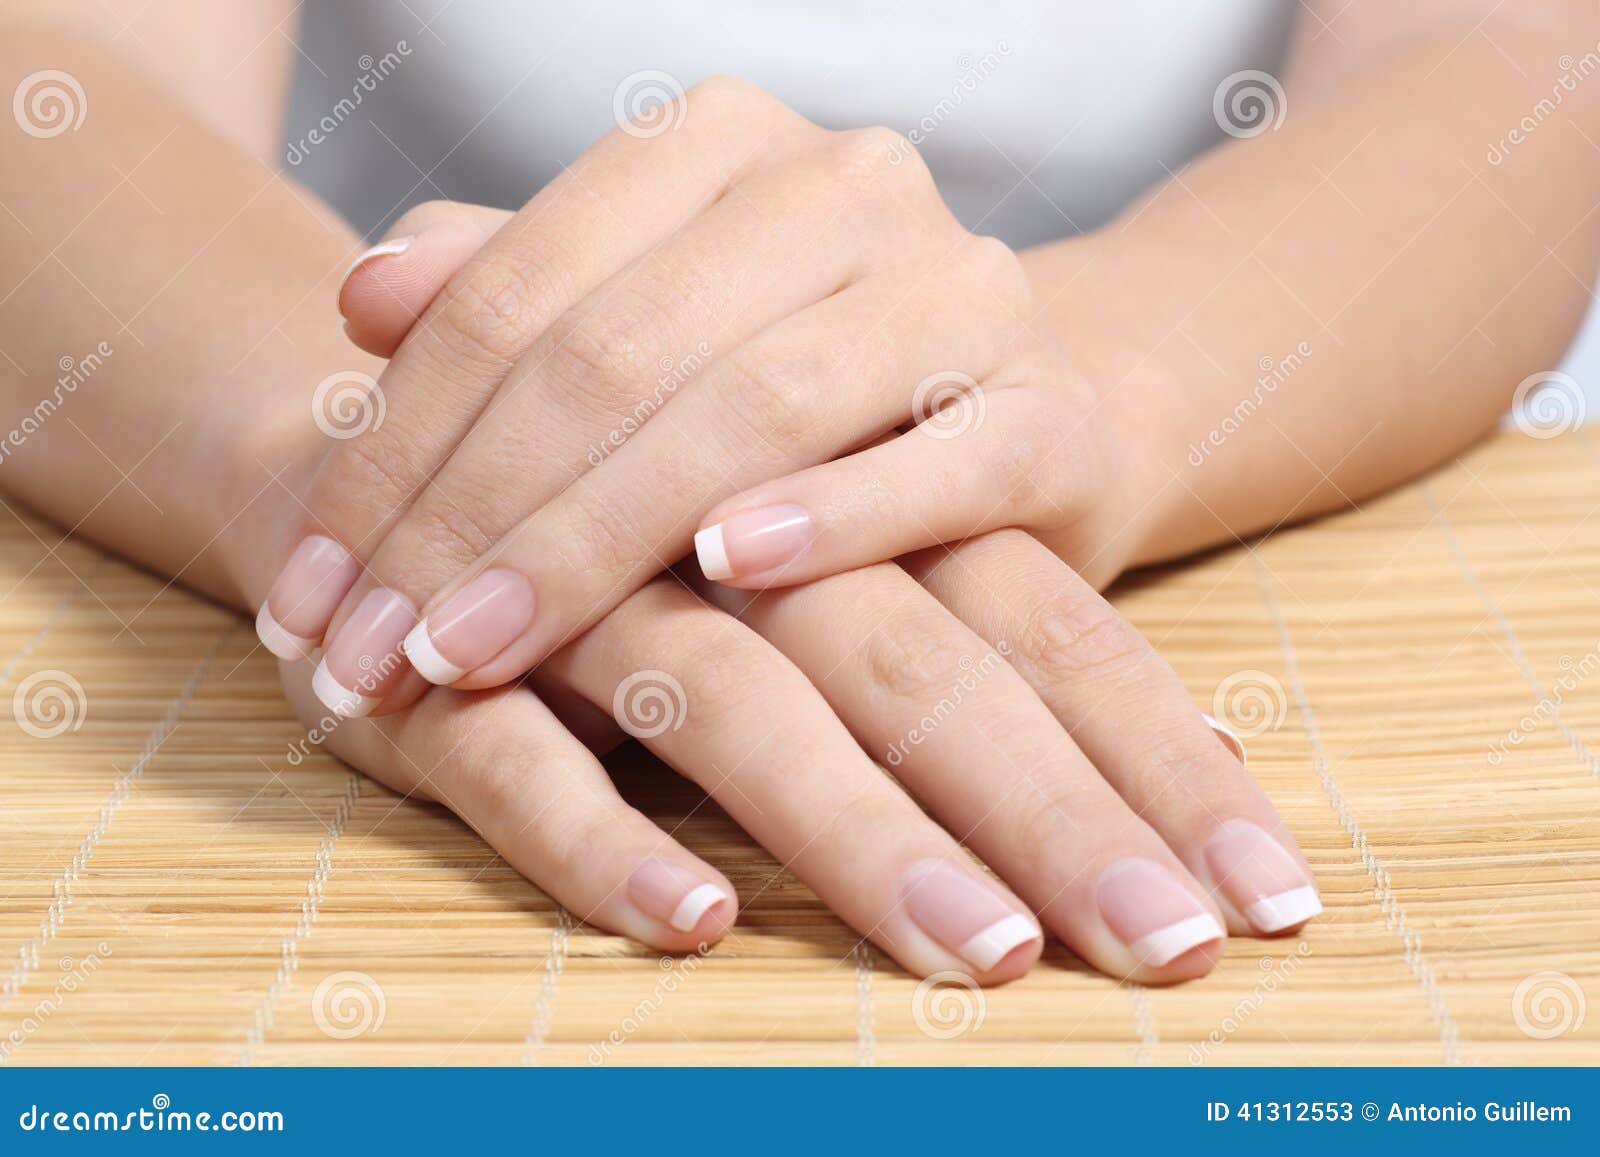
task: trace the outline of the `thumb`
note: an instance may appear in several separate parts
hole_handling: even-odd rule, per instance
[[[401,216],[379,242],[355,257],[340,287],[337,301],[351,341],[364,351],[386,358],[391,357],[414,323],[453,276],[513,214],[506,210],[464,203],[433,201],[418,205]]]

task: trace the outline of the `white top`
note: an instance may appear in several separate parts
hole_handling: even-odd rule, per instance
[[[1296,6],[1294,0],[812,0],[803,3],[611,0],[572,5],[514,0],[308,0],[303,7],[297,77],[285,127],[286,167],[370,235],[413,203],[440,197],[516,208],[615,123],[615,108],[722,73],[758,83],[811,120],[833,128],[885,124],[912,136],[962,223],[1021,248],[1094,227],[1197,153],[1224,138],[1214,106],[1219,83],[1245,69],[1278,72]],[[1563,369],[1577,380],[1549,386],[1589,415],[1600,416],[1600,325],[1594,315]]]
[[[614,0],[572,5],[510,0],[311,0],[305,5],[297,81],[287,122],[288,168],[369,232],[413,202],[442,197],[517,207],[612,125],[618,96],[730,74],[762,86],[805,116],[830,128],[882,124],[913,134],[953,209],[967,226],[1023,247],[1098,225],[1143,189],[1222,137],[1212,108],[1219,81],[1239,70],[1277,68],[1295,6],[1293,0],[894,0],[815,0],[794,4],[685,0],[669,3]]]

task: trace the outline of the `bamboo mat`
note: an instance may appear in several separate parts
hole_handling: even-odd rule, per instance
[[[65,692],[66,730],[36,714],[0,727],[0,1062],[176,1064],[1141,1063],[1600,1063],[1600,926],[1600,432],[1580,430],[1545,442],[1506,434],[1446,469],[1354,512],[1123,585],[1115,599],[1177,666],[1201,706],[1217,704],[1249,731],[1252,765],[1308,852],[1328,908],[1300,939],[1231,942],[1223,965],[1203,981],[1160,991],[1120,985],[1088,972],[1057,944],[1026,980],[989,993],[921,986],[853,935],[694,791],[640,756],[621,761],[624,792],[729,875],[748,902],[738,932],[706,958],[669,959],[575,923],[443,811],[399,799],[321,753],[291,767],[284,755],[298,728],[247,623],[38,523],[6,517],[0,549],[0,694]]]

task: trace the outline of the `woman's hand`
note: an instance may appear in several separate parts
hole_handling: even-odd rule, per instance
[[[273,588],[262,638],[287,654],[327,641],[329,701],[391,711],[420,692],[398,665],[355,695],[343,656],[391,648],[407,630],[409,662],[429,680],[473,690],[516,678],[585,630],[698,541],[707,575],[747,587],[803,581],[1003,526],[1025,525],[1096,579],[1115,573],[1121,562],[1101,549],[1119,521],[1118,449],[1100,428],[1095,397],[1050,339],[1030,331],[1029,283],[1008,248],[958,226],[910,145],[885,131],[825,132],[751,87],[727,81],[703,84],[662,114],[671,125],[657,134],[634,124],[613,132],[499,229],[450,206],[426,206],[403,219],[357,277],[389,267],[410,278],[467,246],[478,249],[407,337],[382,380],[384,422],[335,448],[309,496],[297,553]],[[469,565],[440,574],[428,559],[469,544]],[[417,606],[424,622],[399,630]],[[404,313],[405,285],[388,308]]]
[[[956,968],[991,984],[1021,974],[1038,954],[1040,921],[1098,969],[1159,983],[1196,976],[1215,962],[1223,926],[1242,934],[1285,931],[1316,911],[1316,892],[1291,837],[1238,760],[1237,741],[1209,729],[1173,673],[1095,591],[1029,535],[1005,530],[903,560],[813,582],[753,596],[697,581],[692,592],[670,576],[654,580],[537,671],[534,685],[572,732],[596,739],[605,712],[707,791],[842,916],[914,972]],[[471,694],[433,688],[412,712],[340,725],[335,734],[394,738],[343,753],[401,789],[445,800],[522,869],[585,920],[671,950],[722,934],[736,906],[726,880],[624,805],[571,737],[520,688]],[[372,349],[396,349],[408,324],[470,254],[471,228],[456,249],[434,241],[374,267],[401,293],[345,292],[349,325]],[[1018,896],[977,873],[952,836],[979,852]],[[887,764],[922,810],[872,764]],[[450,207],[453,225],[471,222],[475,209]],[[303,705],[309,664],[298,664]]]

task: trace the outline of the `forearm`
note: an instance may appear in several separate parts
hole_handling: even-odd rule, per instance
[[[1591,19],[1542,27],[1500,21],[1445,23],[1410,35],[1340,76],[1298,60],[1286,78],[1289,105],[1281,129],[1214,150],[1097,234],[1027,253],[1049,324],[1103,393],[1103,403],[1134,447],[1129,479],[1132,540],[1123,551],[1134,564],[1168,558],[1370,496],[1451,456],[1493,426],[1523,376],[1555,365],[1589,302],[1587,283],[1600,255],[1600,215],[1592,212],[1600,183],[1595,81],[1582,81],[1504,163],[1490,164],[1486,153],[1557,87],[1558,58],[1596,52]]]
[[[242,605],[262,594],[250,586],[269,577],[292,496],[327,443],[312,421],[311,396],[319,380],[339,370],[377,371],[376,361],[347,344],[332,299],[355,237],[328,209],[209,128],[166,94],[103,51],[78,39],[8,31],[0,40],[0,66],[6,91],[45,63],[74,75],[93,104],[79,129],[41,140],[18,131],[0,134],[0,344],[0,406],[0,490],[59,523],[220,598]]]

